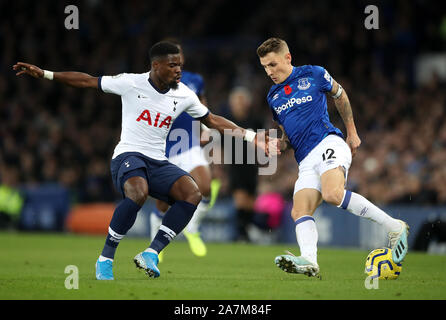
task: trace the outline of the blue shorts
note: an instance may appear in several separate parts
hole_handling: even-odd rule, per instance
[[[124,198],[124,189],[123,187],[126,180],[132,177],[137,176],[143,177],[148,183],[149,195],[155,198],[171,204],[172,204],[176,201],[169,196],[172,185],[181,177],[185,175],[191,176],[187,172],[183,170],[166,160],[155,160],[137,152],[126,152],[111,160],[111,173],[114,186],[122,195]]]

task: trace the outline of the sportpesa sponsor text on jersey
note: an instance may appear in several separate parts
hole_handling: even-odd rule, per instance
[[[323,67],[308,65],[297,67],[293,67],[292,73],[284,82],[272,86],[267,96],[267,100],[273,115],[274,120],[283,126],[286,133],[295,152],[295,158],[298,163],[303,160],[308,153],[321,141],[329,134],[335,134],[343,138],[342,132],[331,124],[328,114],[327,107],[326,93],[332,90],[333,80],[329,74]]]

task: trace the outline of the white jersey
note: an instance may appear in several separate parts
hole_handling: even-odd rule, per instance
[[[148,157],[158,160],[167,160],[165,153],[166,138],[175,119],[184,111],[195,118],[201,118],[208,114],[208,108],[202,104],[196,94],[185,85],[179,82],[177,90],[171,89],[164,93],[155,88],[149,80],[150,72],[140,74],[127,74],[125,73],[114,76],[104,76],[99,78],[99,87],[103,92],[116,94],[121,96],[122,104],[122,128],[120,141],[115,148],[112,158],[116,157],[120,154],[127,152],[138,152],[143,154]]]

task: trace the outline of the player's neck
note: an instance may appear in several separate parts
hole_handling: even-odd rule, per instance
[[[294,68],[291,64],[290,66],[285,79],[284,81],[288,79],[292,73]]]
[[[150,84],[154,87],[154,89],[161,93],[164,93],[170,90],[169,85],[163,82],[151,72],[149,76],[149,80]]]
[[[286,73],[285,72],[285,76],[283,80],[284,81],[282,81],[279,83],[277,84],[280,84],[284,82],[289,78],[293,71],[294,68],[291,64],[290,66]]]

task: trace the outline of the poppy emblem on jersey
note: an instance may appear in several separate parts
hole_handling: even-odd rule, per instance
[[[300,78],[302,79],[298,79],[298,89],[303,90],[304,90],[308,89],[311,85],[311,84],[308,80],[308,78]]]
[[[292,88],[288,85],[287,85],[284,87],[284,91],[286,95],[288,95],[292,93]]]

